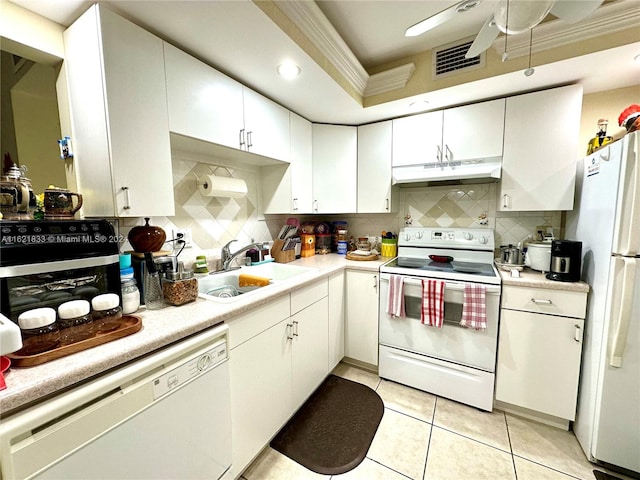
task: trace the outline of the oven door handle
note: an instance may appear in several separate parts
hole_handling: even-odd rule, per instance
[[[464,291],[464,282],[445,282],[445,290],[454,291]],[[404,284],[407,285],[420,286],[421,288],[422,283],[422,279],[413,277],[405,276],[404,279]],[[496,285],[486,285],[486,294],[500,294],[501,291],[501,287]],[[381,274],[381,281],[384,280],[389,281],[389,274]]]

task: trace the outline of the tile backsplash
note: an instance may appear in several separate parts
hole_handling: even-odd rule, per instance
[[[213,269],[222,246],[234,239],[239,240],[232,250],[239,248],[253,241],[271,241],[290,215],[262,215],[261,210],[260,170],[256,167],[244,166],[225,167],[208,164],[174,153],[173,164],[173,178],[175,202],[175,217],[153,217],[149,223],[162,227],[170,240],[175,229],[190,229],[192,234],[192,247],[183,250],[179,257],[188,265],[194,262],[196,255],[205,254]],[[400,189],[398,213],[380,214],[308,215],[295,216],[301,223],[307,221],[347,221],[349,234],[355,236],[378,236],[383,231],[397,232],[403,225],[449,227],[490,228],[495,230],[497,246],[511,243],[516,244],[536,232],[536,227],[543,225],[552,227],[557,238],[562,235],[563,212],[498,212],[496,206],[496,183],[424,187],[404,187]],[[241,178],[248,184],[248,194],[241,198],[204,197],[198,190],[196,179],[208,174]],[[144,223],[142,219],[126,219],[120,222],[120,233],[125,237],[132,226]],[[127,251],[130,247],[126,242],[121,249]]]

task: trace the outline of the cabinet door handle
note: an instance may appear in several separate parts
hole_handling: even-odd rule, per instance
[[[247,134],[247,149],[251,148],[253,146],[252,141],[252,131],[248,131]]]
[[[289,323],[286,324],[287,328],[287,339],[292,340],[293,338],[293,334],[292,336],[293,330],[293,324]]]
[[[123,207],[124,210],[128,210],[131,208],[130,203],[129,191],[129,187],[125,186],[121,187],[121,189],[124,193],[125,199],[125,203]]]
[[[442,162],[442,150],[440,145],[438,145],[437,148],[437,152],[436,159],[437,157],[437,162]]]
[[[575,324],[574,327],[575,327],[574,334],[574,340],[579,343],[581,340],[582,334],[582,330],[579,324]]]
[[[508,208],[508,196],[507,194],[503,194],[503,208]]]
[[[445,145],[445,157],[447,161],[447,163],[449,163],[453,160],[453,156],[452,152],[448,146],[449,145]]]
[[[293,198],[293,208],[292,206],[293,211],[297,211],[298,210],[298,206],[297,201],[298,203],[298,198]]]
[[[299,322],[297,321],[293,321],[293,336],[299,336],[298,333],[298,328]]]
[[[241,150],[244,145],[245,145],[245,137],[244,132],[245,134],[245,129],[241,129],[239,133],[239,145]]]
[[[313,209],[317,214],[318,210],[318,200],[314,200],[313,206],[314,205]]]
[[[546,299],[539,299],[531,298],[531,302],[536,303],[534,304],[539,304],[552,305],[552,300]]]
[[[377,289],[378,279],[377,275],[374,275],[373,280],[374,278],[374,282],[373,287],[375,289]]]
[[[385,201],[385,210],[388,211],[390,210],[390,202],[389,198],[386,198]]]

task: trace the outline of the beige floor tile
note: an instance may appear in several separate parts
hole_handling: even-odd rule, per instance
[[[330,479],[351,480],[407,480],[407,477],[384,466],[369,459],[365,458],[363,462],[354,469],[341,475],[333,475]]]
[[[586,458],[583,451],[573,433],[532,421],[527,420],[507,414],[506,418],[513,454],[581,479],[590,480],[594,478],[592,471],[594,467]]]
[[[368,453],[367,457],[409,477],[413,479],[422,479],[426,457],[431,425],[427,423],[386,408],[383,418]]]
[[[472,439],[503,450],[511,453],[504,412],[499,411],[487,412],[450,400],[438,397],[435,410],[434,425],[441,427]]]
[[[432,394],[390,381],[382,379],[376,391],[383,400],[385,407],[414,417],[430,423],[432,422],[436,396]]]
[[[316,473],[311,471],[269,447],[267,447],[259,456],[245,471],[242,476],[247,480],[312,480],[327,479],[327,476]]]
[[[514,456],[514,462],[518,480],[573,480],[576,478],[565,474],[536,463],[530,461],[516,456]]]
[[[381,380],[378,375],[363,369],[343,363],[339,363],[331,373],[338,376],[366,385],[375,390]]]
[[[434,480],[515,480],[515,473],[513,465],[512,456],[508,453],[462,436],[434,426],[432,430],[429,452],[424,479]]]

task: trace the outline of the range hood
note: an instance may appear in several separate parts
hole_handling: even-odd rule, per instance
[[[465,161],[439,162],[401,166],[394,166],[392,169],[392,184],[398,184],[433,182],[466,183],[476,183],[497,182],[501,176],[501,157],[485,158]]]

